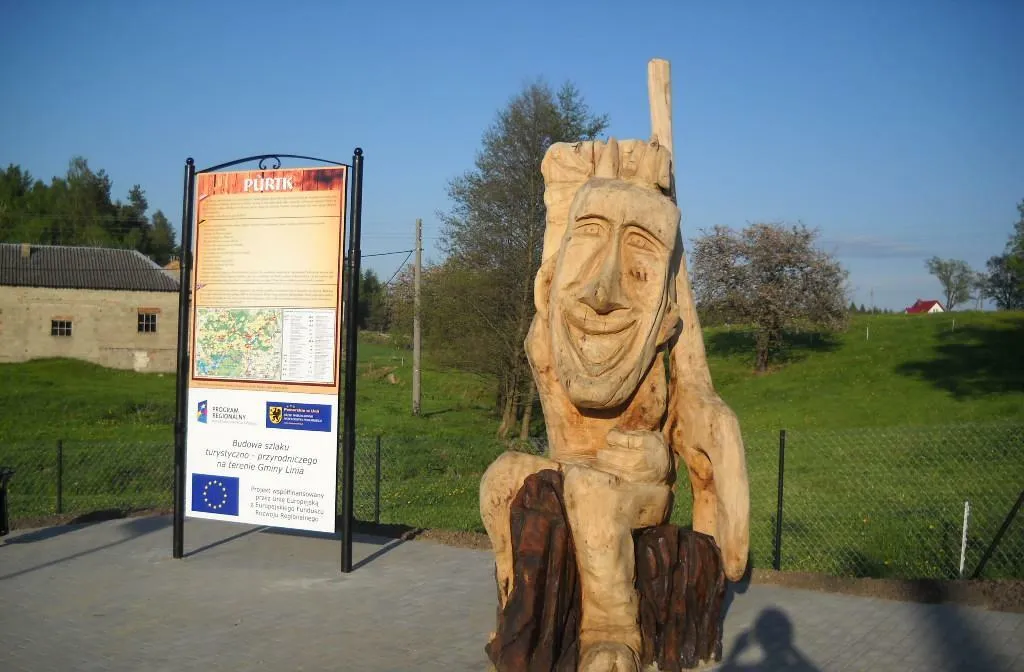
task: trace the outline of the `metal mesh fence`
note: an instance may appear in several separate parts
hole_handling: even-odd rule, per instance
[[[770,568],[777,559],[781,570],[815,572],[838,576],[947,579],[972,575],[984,558],[984,578],[1024,578],[1024,513],[1009,517],[1024,486],[1024,424],[995,423],[946,426],[794,431],[786,432],[781,536],[777,538],[780,437],[779,432],[748,432],[744,437],[751,494],[751,558],[755,567]],[[108,510],[171,509],[173,449],[170,443],[65,442],[0,444],[0,464],[17,470],[9,485],[10,516],[15,525],[59,514],[70,516]],[[489,436],[475,439],[385,435],[358,437],[355,453],[354,514],[360,520],[442,529],[481,531],[478,500],[480,476],[504,447]],[[682,483],[676,499],[672,521],[687,526],[691,516],[688,487]],[[970,509],[964,538],[965,503]],[[541,452],[544,445],[534,445],[529,452]]]
[[[171,442],[130,442],[61,440],[54,442],[0,443],[0,466],[13,468],[14,473],[8,484],[8,507],[12,526],[44,524],[55,516],[67,518],[108,511],[123,513],[148,510],[169,511],[173,505],[173,473],[174,451]],[[353,495],[354,515],[360,520],[375,520],[377,509],[377,441],[362,439],[357,441]],[[338,497],[341,501],[341,480],[339,476]]]
[[[786,437],[781,552],[781,569],[820,572],[841,576],[957,578],[960,574],[961,555],[966,576],[973,572],[1024,488],[1024,425],[993,424],[983,425],[789,432]],[[1024,520],[1015,520],[989,558],[983,575],[992,578],[1024,577]],[[964,545],[965,508],[968,512]]]

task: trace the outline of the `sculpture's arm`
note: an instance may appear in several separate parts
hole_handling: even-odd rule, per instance
[[[710,387],[699,383],[688,386],[685,381],[674,377],[666,432],[670,446],[687,466],[693,493],[693,529],[714,536],[721,551],[726,575],[731,581],[738,581],[746,570],[749,548],[749,488],[743,444],[737,417]]]
[[[683,325],[670,350],[670,380],[666,437],[671,448],[687,465],[693,494],[693,529],[714,536],[721,550],[727,578],[739,581],[746,569],[749,547],[749,489],[743,441],[737,417],[715,391],[708,366],[702,332],[688,275],[685,256],[680,243],[676,265],[675,290],[678,314]]]

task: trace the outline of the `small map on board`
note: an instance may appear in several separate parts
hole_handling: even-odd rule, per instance
[[[279,309],[263,308],[198,308],[196,316],[195,373],[196,377],[262,381],[281,381],[282,359],[283,310]]]

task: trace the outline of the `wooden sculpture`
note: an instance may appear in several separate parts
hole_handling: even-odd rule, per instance
[[[525,343],[546,421],[549,449],[546,457],[511,451],[499,456],[485,473],[480,484],[480,512],[495,553],[499,624],[486,649],[498,670],[636,670],[653,663],[663,670],[680,669],[720,656],[719,610],[726,580],[738,580],[747,568],[749,503],[744,452],[737,419],[713,390],[687,272],[672,176],[668,63],[653,60],[648,71],[654,130],[653,139],[553,144],[542,161],[547,217],[542,263],[535,281],[536,314]],[[668,525],[677,469],[688,472],[693,501],[692,532]]]

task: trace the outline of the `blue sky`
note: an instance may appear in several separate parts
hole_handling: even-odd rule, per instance
[[[472,166],[482,133],[513,94],[540,76],[553,85],[572,79],[595,111],[609,114],[611,136],[646,138],[650,132],[645,63],[655,56],[672,61],[677,182],[686,237],[717,224],[740,228],[751,221],[799,221],[821,230],[821,242],[849,268],[854,300],[900,310],[918,298],[940,298],[940,286],[923,267],[928,255],[962,258],[977,268],[1004,248],[1024,190],[1024,4],[1018,0],[900,0],[736,2],[390,2],[81,2],[5,2],[0,14],[0,165],[19,164],[43,180],[64,173],[71,156],[82,155],[112,176],[115,197],[124,198],[133,182],[143,185],[151,205],[179,223],[183,162],[190,155],[203,167],[263,151],[306,154],[347,161],[357,145],[366,151],[363,253],[410,249],[415,218],[423,218],[427,260],[439,261],[437,211],[447,209],[446,182]],[[405,255],[369,258],[364,265],[389,278]]]

